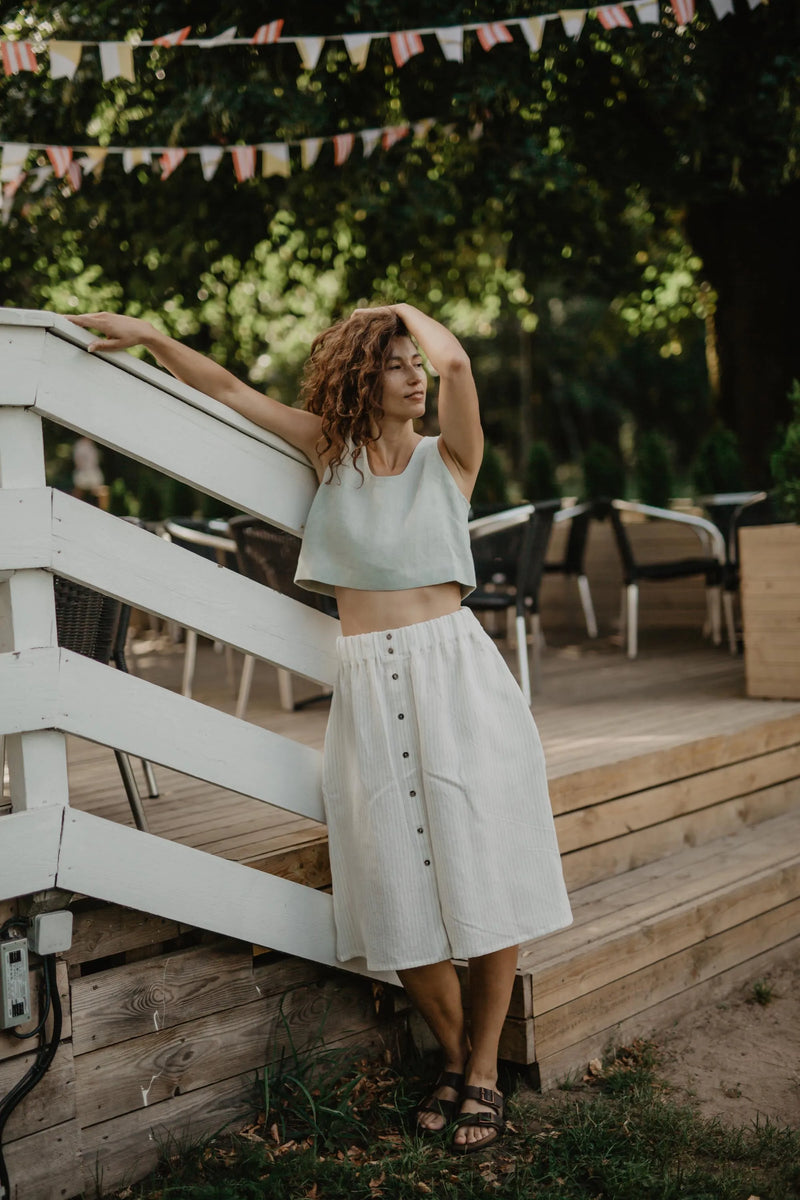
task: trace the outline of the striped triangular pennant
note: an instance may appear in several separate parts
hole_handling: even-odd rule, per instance
[[[71,146],[46,146],[46,152],[53,168],[54,173],[57,178],[62,178],[67,171],[72,161],[73,153]]]
[[[487,52],[499,44],[512,42],[513,38],[507,26],[501,22],[492,22],[478,27],[476,33],[481,46]]]
[[[38,63],[31,43],[27,41],[11,41],[5,40],[0,43],[0,51],[5,75],[15,75],[22,71],[38,72]]]
[[[278,19],[260,26],[251,40],[252,44],[274,44],[279,40],[284,23],[284,19]]]
[[[234,146],[231,150],[235,174],[238,182],[254,177],[256,162],[256,146]]]
[[[407,63],[411,57],[423,52],[424,48],[422,39],[417,32],[398,32],[390,35],[390,42],[394,60],[397,67],[401,67]]]
[[[344,133],[333,136],[334,158],[334,164],[338,166],[342,165],[349,157],[354,147],[355,139],[355,135],[351,133]]]
[[[162,153],[159,159],[159,164],[161,171],[161,177],[162,181],[167,179],[185,159],[187,151],[181,148],[170,148]]]
[[[191,30],[191,26],[187,26],[180,29],[153,39],[153,44],[163,47],[173,47],[182,44],[190,34]]]
[[[609,30],[613,28],[622,27],[632,28],[632,22],[625,8],[620,4],[615,4],[596,9],[597,18],[604,29]]]

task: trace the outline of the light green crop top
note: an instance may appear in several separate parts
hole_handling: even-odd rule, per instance
[[[320,484],[309,511],[294,582],[307,590],[333,595],[336,586],[365,590],[394,591],[454,581],[460,585],[462,598],[475,589],[475,576],[467,522],[470,505],[443,460],[435,437],[425,437],[417,444],[403,473],[381,477],[371,473],[365,449],[359,452],[356,466],[348,454],[334,476]]]

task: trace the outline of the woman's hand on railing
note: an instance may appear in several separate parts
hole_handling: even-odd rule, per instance
[[[91,343],[88,347],[89,352],[100,350],[107,351],[121,350],[138,345],[148,345],[157,332],[150,322],[137,318],[105,312],[98,312],[67,317],[71,322],[83,328],[94,329],[103,335],[103,339]]]

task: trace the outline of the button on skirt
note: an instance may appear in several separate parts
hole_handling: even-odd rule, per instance
[[[463,959],[492,952],[564,927],[572,921],[550,806],[541,741],[529,708],[498,649],[472,613],[465,607],[453,614],[394,630],[338,638],[339,670],[326,737],[323,764],[323,791],[328,823],[338,960],[362,958],[372,970],[398,970],[454,958]]]

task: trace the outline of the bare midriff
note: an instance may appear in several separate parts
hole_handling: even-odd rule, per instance
[[[394,591],[374,591],[337,587],[336,591],[342,634],[348,636],[399,628],[450,614],[458,610],[461,604],[461,588],[455,581],[428,586]]]

